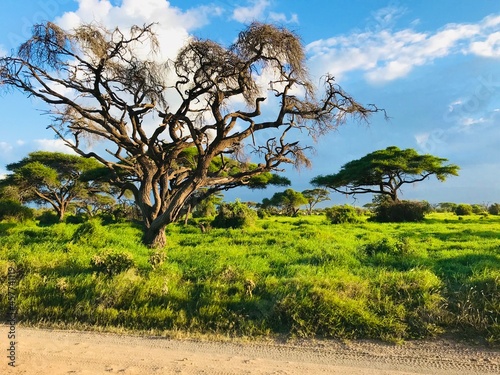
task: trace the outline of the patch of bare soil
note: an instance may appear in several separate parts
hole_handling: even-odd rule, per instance
[[[399,345],[387,344],[363,340],[346,342],[323,340],[296,341],[292,343],[262,342],[178,340],[163,338],[88,332],[53,330],[16,327],[15,367],[8,366],[9,358],[5,355],[0,356],[0,373],[52,375],[63,374],[236,374],[326,374],[383,375],[436,374],[456,375],[477,374],[500,374],[500,350],[479,346],[470,346],[449,340],[414,341]],[[3,353],[8,353],[7,326],[0,326],[0,335]]]

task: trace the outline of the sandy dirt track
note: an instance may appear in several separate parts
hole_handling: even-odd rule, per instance
[[[356,375],[465,374],[500,374],[500,350],[482,347],[468,346],[451,341],[441,340],[418,342],[409,342],[402,345],[395,345],[363,341],[340,342],[336,341],[303,341],[290,343],[262,342],[222,342],[187,340],[175,340],[164,338],[84,332],[40,329],[17,327],[16,367],[7,366],[9,359],[2,355],[0,361],[0,374],[38,374],[42,375],[75,374],[275,374],[351,374]],[[7,352],[7,327],[1,326],[0,331],[3,353]]]

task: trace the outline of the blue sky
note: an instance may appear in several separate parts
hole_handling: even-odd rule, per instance
[[[475,203],[500,202],[500,2],[491,0],[423,0],[419,1],[333,0],[292,1],[288,0],[211,1],[117,0],[106,1],[92,0],[36,0],[30,1],[2,0],[2,21],[0,25],[0,55],[5,55],[29,37],[31,24],[46,20],[53,21],[68,29],[80,22],[98,21],[110,27],[157,22],[163,39],[161,43],[170,57],[189,35],[212,39],[228,46],[245,25],[254,20],[276,23],[294,30],[301,38],[306,48],[311,76],[316,79],[328,72],[334,75],[342,87],[362,103],[374,103],[388,112],[389,120],[380,115],[373,116],[368,124],[350,123],[312,143],[316,152],[311,155],[313,169],[297,171],[288,167],[285,173],[292,181],[292,188],[299,191],[310,188],[309,179],[319,174],[335,173],[345,163],[379,149],[394,145],[440,156],[461,167],[460,175],[441,184],[433,179],[404,188],[402,198],[407,199],[425,199],[432,203],[448,201]],[[18,93],[2,93],[0,100],[0,175],[6,174],[5,165],[23,158],[29,152],[39,149],[67,151],[46,126],[50,124],[50,117],[42,115],[43,105]],[[244,188],[224,194],[227,200],[237,198],[259,201],[276,190],[252,192]],[[354,203],[353,199],[332,192],[332,203]],[[367,203],[372,197],[358,196],[357,204]]]

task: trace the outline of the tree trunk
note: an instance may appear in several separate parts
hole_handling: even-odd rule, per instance
[[[185,215],[184,225],[187,225],[188,224],[189,216],[191,212],[192,206],[193,205],[189,204],[188,205],[187,211]]]
[[[167,240],[166,241],[165,227],[167,226],[162,226],[158,228],[153,226],[154,227],[146,228],[143,237],[143,241],[148,247],[152,248],[156,248],[160,249],[166,246]]]
[[[65,211],[66,210],[62,207],[61,207],[57,210],[58,220],[59,222],[63,222]]]

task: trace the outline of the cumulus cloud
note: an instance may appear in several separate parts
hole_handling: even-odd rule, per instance
[[[395,12],[386,12],[384,16],[379,16],[382,23],[370,30],[319,40],[311,43],[306,47],[310,58],[311,65],[318,75],[330,72],[338,77],[350,71],[360,70],[365,72],[365,78],[372,83],[386,82],[406,76],[416,67],[431,63],[435,60],[453,54],[471,54],[489,57],[500,57],[500,32],[496,31],[500,23],[500,16],[489,16],[476,24],[449,24],[435,32],[418,32],[410,28],[394,31],[390,28],[382,28],[377,26],[389,25],[394,18]]]
[[[288,18],[284,13],[280,13],[270,12],[269,15],[269,19],[274,22],[279,23],[283,23],[292,24],[292,23],[296,24],[299,22],[297,14],[293,14]]]
[[[472,43],[470,47],[470,51],[475,54],[480,56],[489,57],[496,57],[496,58],[500,57],[500,32],[496,32],[488,36],[485,41],[480,41]]]
[[[276,23],[287,24],[298,24],[298,14],[292,14],[288,17],[285,13],[281,13],[271,11],[267,12],[271,5],[270,0],[250,0],[250,5],[237,7],[233,11],[231,18],[236,21],[242,23],[247,24],[257,20],[264,20]]]
[[[178,8],[171,6],[169,2],[164,0],[123,0],[120,5],[113,5],[109,0],[78,0],[79,7],[76,11],[67,13],[56,19],[56,23],[65,29],[69,30],[84,22],[95,22],[110,28],[118,27],[124,31],[133,25],[155,24],[154,28],[160,42],[160,50],[163,54],[158,58],[173,58],[190,37],[192,31],[209,23],[210,19],[222,15],[222,8],[211,6],[201,6],[183,11]]]
[[[262,18],[265,10],[270,6],[270,0],[252,0],[250,6],[236,7],[233,11],[232,18],[237,21],[241,23],[248,23],[258,19]]]
[[[73,154],[77,154],[73,150],[66,145],[61,139],[37,139],[33,141],[34,148],[37,150],[66,153]]]

